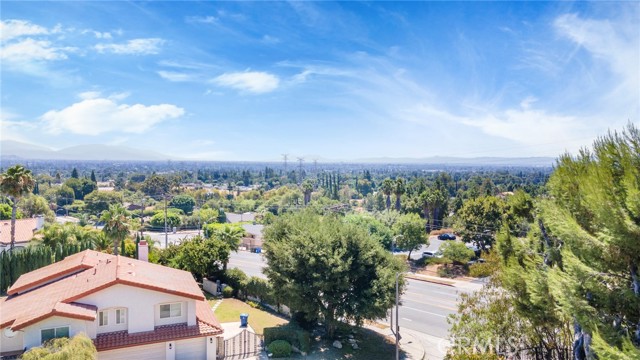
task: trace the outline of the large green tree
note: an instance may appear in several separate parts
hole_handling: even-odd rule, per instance
[[[224,264],[228,263],[230,252],[230,247],[226,243],[214,238],[207,238],[197,236],[182,241],[180,245],[172,245],[169,249],[165,250],[167,253],[172,254],[165,265],[171,266],[191,272],[198,281],[208,277],[218,277],[222,276]]]
[[[391,201],[390,197],[392,193],[394,190],[394,186],[395,184],[393,180],[389,178],[385,178],[387,179],[384,179],[381,185],[380,189],[386,197],[386,209],[389,210],[391,206]]]
[[[399,217],[392,227],[395,234],[396,243],[396,247],[404,251],[409,251],[407,259],[410,259],[412,251],[417,250],[423,245],[428,243],[428,237],[423,225],[423,222],[419,215],[413,213],[405,214]]]
[[[109,209],[103,212],[101,216],[101,219],[104,223],[103,231],[108,238],[112,240],[113,244],[114,254],[118,256],[118,250],[120,243],[125,240],[130,230],[130,216],[127,210],[121,204],[110,205]]]
[[[16,165],[11,167],[4,173],[0,177],[0,191],[8,196],[12,203],[11,228],[11,237],[10,250],[13,250],[15,243],[15,230],[17,207],[18,201],[24,196],[32,192],[35,185],[35,181],[30,170],[27,169],[20,165]]]
[[[577,156],[565,155],[560,157],[548,184],[548,195],[536,201],[535,212],[529,212],[526,199],[516,199],[507,212],[520,213],[515,217],[526,218],[531,213],[535,214],[526,237],[522,236],[520,229],[512,227],[508,215],[504,220],[494,248],[498,255],[500,269],[493,277],[495,291],[490,300],[474,296],[463,300],[464,312],[454,322],[452,338],[464,338],[473,329],[482,329],[489,339],[500,339],[500,330],[511,325],[505,323],[505,315],[511,315],[519,322],[515,328],[518,341],[513,355],[534,354],[541,359],[566,359],[579,360],[616,359],[631,360],[640,358],[640,277],[637,272],[640,261],[640,132],[636,126],[630,125],[621,133],[611,133],[597,140],[591,150],[582,150]],[[507,301],[511,308],[511,314],[498,313],[491,303]],[[502,346],[510,344],[500,340]]]
[[[503,216],[507,209],[505,201],[493,196],[485,196],[467,200],[457,214],[456,219],[455,227],[457,231],[461,236],[463,241],[474,243],[478,249],[485,250],[492,246],[495,239],[496,234],[502,225]]]
[[[169,206],[182,210],[187,216],[192,213],[196,204],[195,200],[192,196],[188,195],[177,195],[172,198],[170,202]]]
[[[403,270],[395,258],[361,228],[344,222],[342,218],[335,215],[322,216],[309,211],[281,216],[266,229],[265,240],[266,257],[268,265],[264,270],[274,288],[277,289],[283,303],[289,306],[292,310],[302,312],[308,320],[322,319],[325,324],[328,336],[333,337],[339,321],[352,321],[359,325],[365,320],[374,320],[385,316],[388,309],[393,306],[395,295],[395,275]],[[403,281],[401,276],[400,285],[403,290]]]

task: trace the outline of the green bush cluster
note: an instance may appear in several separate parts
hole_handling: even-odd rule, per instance
[[[292,349],[291,344],[284,340],[276,340],[269,344],[268,348],[268,352],[272,354],[273,358],[283,358],[291,356]]]
[[[472,264],[469,268],[469,276],[474,277],[485,277],[490,276],[494,272],[494,268],[495,267],[490,264],[486,263],[474,263],[476,264]]]
[[[265,343],[270,344],[279,340],[284,340],[296,346],[300,351],[308,353],[311,346],[310,335],[308,331],[302,329],[297,326],[289,324],[289,325],[265,328],[264,331],[264,335]]]
[[[229,286],[225,286],[222,292],[224,298],[229,298],[233,297],[234,291],[235,291],[233,287]]]

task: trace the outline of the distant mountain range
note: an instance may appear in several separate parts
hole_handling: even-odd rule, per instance
[[[472,158],[452,157],[432,156],[434,157],[416,158],[365,158],[356,160],[353,162],[360,163],[385,164],[419,164],[442,165],[469,166],[521,166],[544,167],[551,167],[554,163],[556,158],[550,157],[478,157]]]
[[[125,161],[129,160],[150,161],[158,161],[171,159],[172,157],[159,153],[122,146],[107,145],[101,144],[79,145],[56,150],[41,146],[9,140],[0,141],[0,153],[2,157],[23,159],[52,160],[92,160]]]
[[[3,158],[41,160],[126,161],[151,161],[184,160],[184,159],[151,151],[121,146],[99,144],[79,145],[56,150],[42,146],[4,139],[0,144],[0,154]],[[497,157],[486,157],[468,158],[435,156],[422,158],[365,158],[353,160],[321,160],[322,163],[365,163],[381,165],[386,164],[411,165],[491,166],[516,166],[549,167],[554,164],[555,158],[547,157],[521,157],[517,158]]]

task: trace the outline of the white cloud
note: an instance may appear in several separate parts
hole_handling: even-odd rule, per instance
[[[11,19],[9,20],[4,20],[0,22],[0,38],[3,42],[14,38],[31,35],[41,35],[50,34],[49,30],[43,27],[24,20]]]
[[[98,91],[87,91],[79,94],[78,95],[79,98],[83,100],[87,100],[99,98],[101,95],[102,94]]]
[[[619,79],[618,85],[609,94],[610,98],[622,97],[628,102],[634,102],[637,109],[638,105],[637,99],[640,95],[640,38],[637,21],[638,9],[629,11],[633,14],[628,18],[623,17],[611,20],[603,20],[583,19],[574,14],[562,15],[555,20],[554,25],[559,34],[569,39],[589,52],[593,57],[606,63],[614,74],[618,75]]]
[[[70,47],[54,47],[51,42],[46,40],[36,40],[29,38],[23,40],[3,46],[0,50],[0,59],[7,62],[20,63],[34,61],[46,61],[67,59],[66,53],[75,51],[77,49]]]
[[[58,134],[67,131],[73,133],[87,135],[97,135],[108,132],[141,133],[166,120],[181,117],[186,112],[182,108],[169,104],[152,105],[148,106],[140,104],[129,105],[125,104],[118,104],[114,98],[92,98],[81,101],[61,110],[52,110],[44,114],[41,118],[45,123],[48,131],[54,134]]]
[[[254,93],[265,93],[273,91],[277,89],[280,81],[277,76],[264,72],[259,72],[245,71],[247,72],[226,73],[213,79],[212,82],[217,85]]]
[[[86,29],[81,32],[82,34],[86,34],[88,33],[93,34],[96,39],[112,39],[112,36],[110,32],[101,32],[89,29]]]
[[[195,80],[194,76],[190,74],[183,73],[171,71],[157,71],[158,75],[162,77],[164,79],[174,82],[182,82],[191,81]]]
[[[186,18],[186,21],[190,23],[198,23],[213,24],[218,22],[218,18],[217,18],[213,16],[205,16],[207,17],[201,16],[191,16]]]
[[[96,50],[101,53],[130,54],[143,55],[159,53],[161,47],[165,42],[165,40],[158,38],[143,38],[139,39],[133,39],[121,44],[109,43],[110,44],[103,43],[95,45]]]

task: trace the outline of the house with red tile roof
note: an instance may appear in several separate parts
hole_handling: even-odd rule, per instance
[[[27,349],[40,345],[47,340],[58,337],[71,337],[81,332],[87,334],[93,340],[98,352],[98,360],[121,359],[160,359],[164,360],[199,359],[212,360],[216,358],[218,342],[222,342],[223,330],[191,273],[134,259],[87,250],[67,257],[61,261],[22,275],[9,289],[7,297],[0,299],[0,357],[20,353]]]
[[[35,232],[43,228],[44,226],[44,216],[38,216],[33,218],[19,219],[16,220],[15,229],[15,247],[25,247],[33,239]],[[11,238],[11,220],[0,220],[0,252],[1,252],[10,248]]]

